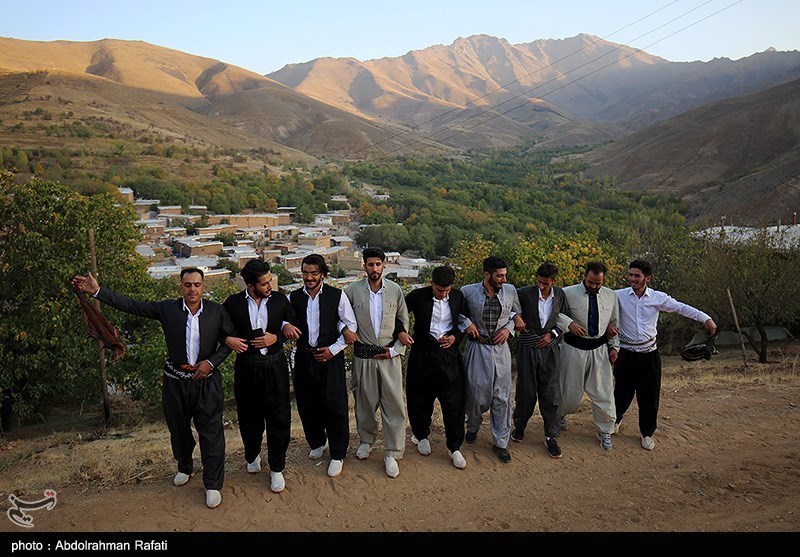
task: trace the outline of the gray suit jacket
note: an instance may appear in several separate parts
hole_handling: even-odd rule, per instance
[[[589,308],[588,295],[583,283],[564,287],[564,306],[556,322],[558,327],[566,331],[571,322],[575,321],[588,330],[588,312]],[[607,287],[601,287],[597,297],[599,314],[598,325],[599,335],[585,338],[598,338],[605,334],[608,324],[619,325],[619,305],[615,292]],[[607,340],[609,348],[619,349],[619,334]]]
[[[358,335],[361,342],[374,345],[392,347],[396,353],[401,355],[405,353],[405,346],[395,339],[395,334],[401,327],[404,332],[410,330],[409,317],[403,293],[399,285],[383,278],[383,314],[378,337],[375,336],[370,314],[370,289],[366,277],[350,285],[345,289],[345,293],[350,301],[353,308],[358,326]]]

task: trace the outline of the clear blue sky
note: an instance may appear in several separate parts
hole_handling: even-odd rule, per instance
[[[484,0],[325,1],[309,0],[279,1],[235,0],[221,1],[199,0],[30,0],[25,2],[0,0],[0,36],[43,41],[61,40],[89,41],[107,38],[138,40],[225,61],[263,74],[290,64],[325,56],[357,58],[361,60],[400,55],[436,44],[450,44],[457,38],[481,33],[504,38],[515,44],[550,38],[567,38],[585,32],[638,48],[673,61],[708,60],[718,56],[736,59],[773,47],[779,50],[800,50],[800,4],[795,0],[709,0],[596,0],[592,1]],[[661,11],[641,21],[646,16],[663,7]],[[735,4],[717,15],[711,14]]]

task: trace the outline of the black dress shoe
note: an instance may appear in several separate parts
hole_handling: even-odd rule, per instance
[[[469,444],[474,444],[476,440],[477,436],[477,432],[471,432],[467,431],[465,435],[465,442]]]
[[[492,449],[497,455],[500,461],[504,463],[509,463],[511,460],[511,456],[506,448],[501,448],[495,445],[493,445]]]

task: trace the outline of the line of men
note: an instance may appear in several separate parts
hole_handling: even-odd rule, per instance
[[[191,267],[181,271],[181,299],[156,302],[140,302],[100,287],[93,275],[74,277],[73,284],[100,301],[128,313],[161,321],[167,347],[162,390],[162,404],[178,469],[173,481],[176,486],[186,485],[194,471],[192,421],[198,434],[207,507],[219,507],[224,474],[223,392],[220,374],[215,372],[231,351],[235,351],[234,391],[247,472],[261,471],[261,449],[265,431],[271,491],[282,492],[291,421],[289,364],[282,346],[288,338],[296,341],[293,378],[296,401],[311,459],[321,459],[326,451],[330,452],[329,477],[341,475],[350,437],[344,349],[348,343],[354,346],[352,380],[359,445],[355,457],[366,461],[378,436],[380,411],[385,473],[395,479],[405,450],[406,423],[401,357],[409,347],[406,396],[412,441],[421,455],[431,455],[430,433],[435,400],[440,402],[449,457],[456,468],[465,469],[467,462],[460,450],[463,443],[475,444],[485,412],[490,412],[492,449],[503,463],[511,462],[508,441],[520,442],[538,401],[544,424],[545,446],[551,458],[563,455],[556,440],[566,423],[564,416],[577,411],[584,392],[589,396],[602,449],[611,450],[611,439],[635,395],[639,406],[639,423],[643,448],[653,450],[659,400],[661,367],[656,341],[658,312],[673,312],[702,322],[710,335],[717,331],[713,320],[705,314],[648,287],[653,270],[645,260],[632,261],[628,277],[631,287],[614,292],[602,285],[607,271],[603,263],[588,263],[582,283],[562,289],[554,285],[558,269],[548,262],[537,269],[537,284],[517,289],[508,283],[507,264],[495,256],[483,261],[484,281],[454,289],[455,271],[446,265],[433,269],[431,284],[405,295],[397,284],[383,277],[385,253],[369,248],[362,253],[366,277],[341,290],[323,282],[330,271],[321,255],[311,254],[302,261],[303,288],[286,295],[272,291],[269,264],[251,260],[240,271],[247,287],[221,304],[203,299],[203,271]],[[518,330],[516,405],[511,404],[511,352],[507,341]],[[458,348],[465,334],[468,340],[462,357]],[[409,313],[416,319],[411,335]]]

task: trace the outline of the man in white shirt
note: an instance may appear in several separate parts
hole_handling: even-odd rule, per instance
[[[615,291],[619,300],[620,317],[619,332],[620,350],[614,369],[615,385],[614,395],[616,406],[616,418],[615,433],[635,394],[637,399],[642,447],[647,450],[654,450],[655,443],[652,437],[656,429],[661,380],[661,361],[657,345],[657,321],[661,311],[675,313],[702,323],[709,336],[714,336],[717,328],[714,322],[707,314],[688,305],[677,301],[666,293],[648,288],[653,273],[651,263],[638,259],[630,263],[628,277],[630,287]]]
[[[286,336],[298,339],[294,362],[294,372],[295,396],[306,439],[311,449],[308,457],[315,461],[321,458],[329,447],[331,459],[328,469],[328,476],[335,477],[341,473],[350,438],[348,398],[344,357],[345,339],[341,332],[343,325],[353,333],[357,333],[357,323],[349,300],[340,289],[323,282],[329,271],[324,258],[318,254],[311,254],[304,258],[301,265],[301,271],[304,287],[291,293],[289,297],[295,316],[295,324],[301,334]]]
[[[405,347],[400,341],[408,336],[405,331],[409,330],[409,319],[403,292],[397,284],[382,277],[386,255],[380,250],[368,247],[362,253],[366,277],[348,286],[344,291],[352,305],[358,326],[357,337],[354,347],[354,361],[352,377],[352,389],[354,394],[357,428],[360,441],[356,456],[360,460],[367,459],[378,434],[378,424],[376,412],[380,407],[384,442],[384,463],[387,476],[394,478],[400,474],[397,461],[403,457],[405,446],[405,414],[403,398],[403,385],[402,368],[400,356],[405,353]]]

